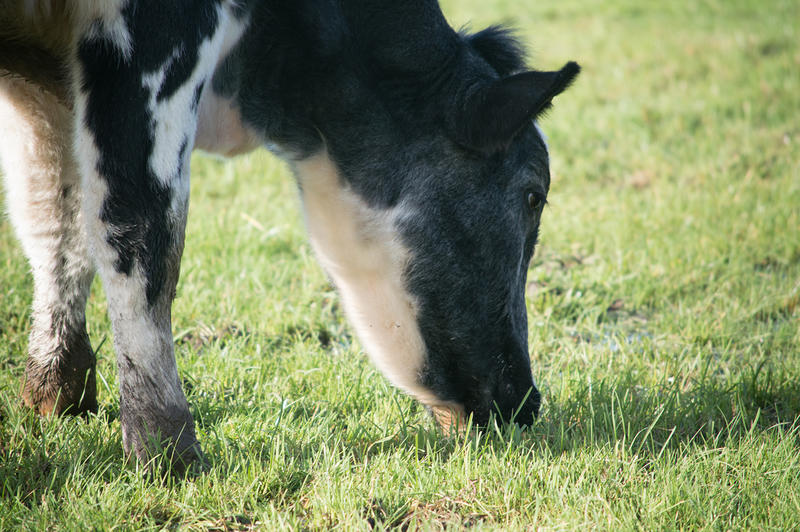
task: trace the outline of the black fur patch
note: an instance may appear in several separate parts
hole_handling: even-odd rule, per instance
[[[525,65],[525,49],[510,29],[500,26],[492,26],[474,34],[465,36],[470,45],[495,69],[500,76],[505,76],[516,73],[524,69]]]
[[[459,117],[460,123],[452,127],[457,139],[467,147],[489,154],[505,150],[521,130],[530,126],[530,122],[550,107],[553,98],[568,88],[580,71],[580,67],[575,62],[569,62],[558,72],[543,72],[535,71],[519,73],[496,81],[481,89],[474,91],[466,100],[465,112]]]

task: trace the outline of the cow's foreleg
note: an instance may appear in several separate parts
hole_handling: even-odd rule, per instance
[[[94,161],[83,171],[83,213],[90,249],[105,289],[113,332],[120,386],[120,411],[124,448],[145,462],[165,446],[174,449],[176,464],[192,460],[200,453],[188,404],[181,387],[174,355],[171,328],[171,306],[178,281],[188,203],[188,173],[180,168],[188,164],[186,147],[170,154],[173,161],[172,175],[161,177],[135,160],[152,157],[154,147],[142,144],[143,131],[125,129],[120,133],[108,129],[110,116],[87,118],[88,127],[83,127],[77,136],[83,160]],[[123,157],[115,151],[124,149],[129,141],[134,151]],[[100,140],[105,134],[115,137],[110,143]]]
[[[73,123],[72,114],[56,96],[24,78],[0,72],[0,151],[8,194],[9,213],[31,267],[34,283],[32,321],[23,395],[24,402],[42,414],[96,411],[95,359],[85,327],[85,307],[93,274],[79,220],[78,175],[71,144]]]
[[[171,327],[171,306],[177,286],[189,197],[189,156],[194,139],[198,97],[211,71],[178,45],[155,64],[148,58],[153,70],[143,70],[136,54],[128,55],[109,38],[95,35],[78,44],[77,148],[82,168],[83,212],[90,249],[107,295],[119,373],[121,422],[124,448],[144,462],[167,447],[173,454],[173,465],[179,469],[201,456],[189,407],[180,384],[174,355]],[[152,54],[148,41],[133,49]],[[176,73],[185,73],[187,77],[175,79]]]

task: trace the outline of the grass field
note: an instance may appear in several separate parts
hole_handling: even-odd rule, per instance
[[[532,429],[500,428],[461,439],[439,435],[423,409],[396,390],[370,365],[343,318],[336,294],[316,263],[306,238],[293,181],[285,165],[263,152],[227,163],[198,154],[193,161],[192,207],[174,320],[177,360],[211,470],[187,481],[153,480],[122,456],[116,371],[102,287],[96,282],[89,308],[90,336],[99,353],[100,414],[87,420],[37,418],[19,406],[32,289],[27,266],[7,220],[0,218],[0,530],[165,529],[221,530],[418,528],[425,529],[788,529],[800,527],[800,4],[795,0],[709,0],[645,3],[633,0],[449,0],[443,5],[454,26],[512,21],[530,45],[535,66],[555,69],[571,58],[583,63],[584,72],[542,124],[549,136],[554,178],[539,248],[529,274],[528,307],[533,371],[544,397],[542,416]]]

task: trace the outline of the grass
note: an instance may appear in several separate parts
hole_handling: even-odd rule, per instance
[[[581,62],[585,71],[544,122],[553,154],[553,184],[539,249],[529,272],[529,327],[534,375],[544,394],[543,416],[531,429],[501,428],[461,439],[439,435],[422,409],[390,386],[367,361],[343,319],[336,294],[317,265],[304,234],[294,184],[284,165],[262,152],[227,163],[199,155],[193,160],[192,209],[174,322],[178,363],[211,469],[206,474],[182,482],[152,479],[122,456],[116,370],[101,286],[96,282],[88,311],[90,335],[99,352],[100,413],[89,420],[37,418],[19,406],[18,393],[24,365],[31,287],[27,266],[6,219],[0,226],[0,529],[186,529],[193,530],[418,528],[423,529],[791,529],[800,526],[800,118],[800,4],[793,0],[641,3],[633,0],[534,2],[503,0],[450,0],[443,5],[454,26],[512,20],[532,47],[535,65],[554,69],[570,58]]]

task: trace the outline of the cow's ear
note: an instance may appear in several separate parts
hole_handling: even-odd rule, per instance
[[[570,61],[561,70],[550,72],[530,71],[506,77],[476,91],[467,98],[462,108],[460,140],[471,148],[484,153],[492,153],[506,149],[513,139],[529,122],[548,108],[553,98],[568,88],[580,71],[579,64]]]

